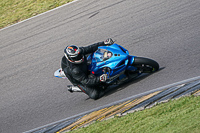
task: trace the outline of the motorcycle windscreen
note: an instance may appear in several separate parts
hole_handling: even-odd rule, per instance
[[[109,51],[105,49],[98,49],[94,54],[94,58],[93,58],[96,62],[100,62],[105,61],[109,59],[113,56],[112,52]]]

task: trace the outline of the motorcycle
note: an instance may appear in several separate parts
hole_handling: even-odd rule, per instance
[[[143,73],[152,73],[158,70],[159,68],[159,64],[155,61],[151,59],[147,58],[134,56],[129,54],[128,50],[118,44],[115,43],[109,46],[102,46],[98,47],[98,50],[91,54],[87,57],[88,65],[88,71],[92,74],[96,76],[99,76],[103,74],[107,74],[107,78],[106,82],[102,82],[102,88],[106,88],[111,85],[119,85],[125,82],[129,81]],[[55,71],[54,75],[55,77],[67,79],[67,78],[63,70],[61,68],[56,71]]]

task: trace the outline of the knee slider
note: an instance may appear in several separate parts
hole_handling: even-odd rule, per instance
[[[92,89],[94,90],[90,92],[92,93],[89,94],[90,98],[95,100],[99,98],[99,94],[97,90],[96,89]]]

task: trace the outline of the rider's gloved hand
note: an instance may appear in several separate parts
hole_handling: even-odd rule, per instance
[[[100,81],[102,82],[106,82],[107,78],[108,75],[106,74],[102,74],[100,77]]]
[[[114,41],[110,38],[109,38],[105,41],[104,42],[105,45],[110,45],[114,44]]]

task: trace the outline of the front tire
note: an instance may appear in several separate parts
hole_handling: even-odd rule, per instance
[[[157,71],[159,68],[159,64],[155,61],[154,60],[142,57],[136,57],[135,56],[134,61],[132,65],[135,67],[137,67],[139,73],[151,73]]]

